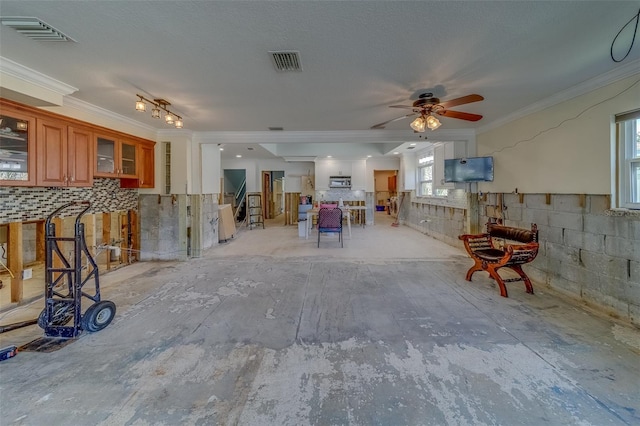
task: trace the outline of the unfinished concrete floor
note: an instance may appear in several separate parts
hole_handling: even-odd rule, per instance
[[[510,284],[510,299],[501,298],[493,282],[480,272],[471,284],[463,279],[471,261],[459,250],[403,227],[390,227],[391,218],[378,214],[375,226],[355,229],[342,250],[335,239],[324,239],[318,250],[315,237],[299,240],[296,228],[267,224],[267,229],[242,230],[234,239],[207,252],[204,257],[181,263],[138,263],[102,276],[103,297],[117,303],[118,313],[112,325],[51,353],[23,352],[0,364],[0,425],[373,425],[621,425],[640,424],[640,331],[584,309],[535,283],[536,295],[526,295],[522,283]],[[43,334],[34,326],[0,335],[2,346],[24,344]],[[35,317],[42,308],[42,301],[4,313],[0,320],[4,324]]]

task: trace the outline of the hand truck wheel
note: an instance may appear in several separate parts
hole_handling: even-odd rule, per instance
[[[62,326],[66,324],[70,321],[73,316],[73,305],[68,303],[60,302],[54,304],[52,310],[52,317],[51,324],[47,324],[47,315],[46,308],[41,312],[38,318],[37,323],[40,328],[45,329],[49,326]]]
[[[108,326],[115,316],[116,308],[115,304],[110,301],[101,301],[94,304],[88,308],[82,317],[81,325],[84,330],[90,332],[97,332]]]

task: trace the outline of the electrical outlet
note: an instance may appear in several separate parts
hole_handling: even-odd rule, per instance
[[[31,279],[32,277],[32,269],[30,268],[26,269],[25,268],[22,272],[22,279],[24,280]]]

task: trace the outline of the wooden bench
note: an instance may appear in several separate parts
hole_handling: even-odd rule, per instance
[[[466,280],[470,281],[473,274],[477,271],[483,270],[488,272],[493,279],[499,284],[501,296],[508,297],[506,282],[524,281],[527,293],[533,294],[533,288],[530,280],[520,266],[534,260],[537,255],[539,247],[537,225],[533,223],[530,230],[488,223],[486,233],[474,235],[460,235],[459,239],[463,241],[465,248],[470,256],[474,261],[474,265],[467,271]],[[516,272],[520,278],[502,279],[498,273],[499,268],[509,268]],[[498,245],[498,240],[502,240],[502,245]]]

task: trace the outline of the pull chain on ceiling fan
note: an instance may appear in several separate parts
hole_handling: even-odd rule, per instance
[[[419,97],[411,106],[407,105],[391,105],[390,108],[400,108],[413,110],[413,112],[372,126],[371,129],[384,129],[387,124],[418,115],[418,117],[409,125],[415,132],[424,132],[428,127],[431,131],[437,129],[441,124],[436,115],[469,121],[477,121],[481,119],[482,115],[458,111],[449,110],[448,108],[460,105],[481,101],[484,99],[481,95],[473,94],[442,102],[431,93],[423,93]]]

